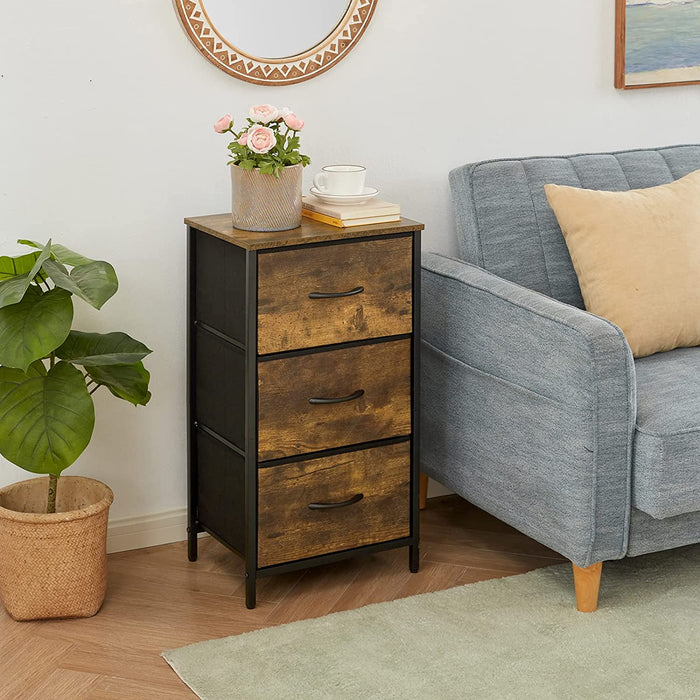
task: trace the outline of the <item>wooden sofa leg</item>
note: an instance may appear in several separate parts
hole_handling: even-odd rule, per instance
[[[426,503],[428,484],[429,479],[427,475],[421,473],[420,476],[419,499],[419,509],[422,510],[426,508]]]
[[[581,568],[572,563],[574,578],[574,582],[577,605],[577,609],[581,612],[593,612],[597,610],[599,591],[602,569],[602,561],[585,568]]]

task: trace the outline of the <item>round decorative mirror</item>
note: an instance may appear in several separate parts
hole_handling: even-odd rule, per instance
[[[265,0],[263,13],[258,4],[249,0],[174,0],[181,21],[188,36],[197,49],[213,64],[235,77],[258,84],[277,85],[293,84],[313,77],[331,68],[353,48],[371,19],[377,0]]]

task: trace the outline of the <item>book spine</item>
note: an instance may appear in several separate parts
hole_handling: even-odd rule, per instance
[[[337,227],[341,228],[345,228],[346,226],[344,222],[337,218],[329,216],[307,209],[302,209],[302,216]]]
[[[401,217],[390,215],[386,216],[369,217],[362,219],[352,219],[343,221],[343,227],[347,228],[355,226],[359,226],[384,223],[393,223],[401,221]]]
[[[400,208],[397,204],[381,203],[379,207],[374,203],[368,203],[364,205],[342,206],[333,207],[330,205],[314,202],[312,197],[304,197],[301,208],[344,221],[349,219],[366,218],[373,216],[400,216]]]

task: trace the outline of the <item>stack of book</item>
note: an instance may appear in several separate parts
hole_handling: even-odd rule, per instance
[[[397,222],[401,220],[400,209],[399,205],[376,199],[363,204],[353,205],[339,205],[327,204],[312,196],[302,196],[302,215],[308,218],[326,223],[341,228],[364,225],[383,223]]]

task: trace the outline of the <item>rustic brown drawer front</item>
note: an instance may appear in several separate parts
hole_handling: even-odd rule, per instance
[[[385,336],[410,333],[412,329],[412,237],[403,237],[332,245],[261,254],[258,259],[258,354],[264,354]],[[347,296],[309,298],[309,294],[337,294],[355,292]]]
[[[262,469],[258,473],[258,563],[261,567],[409,536],[410,441],[402,443]]]
[[[262,461],[409,434],[411,429],[411,340],[405,339],[261,362],[258,363],[258,459]]]

